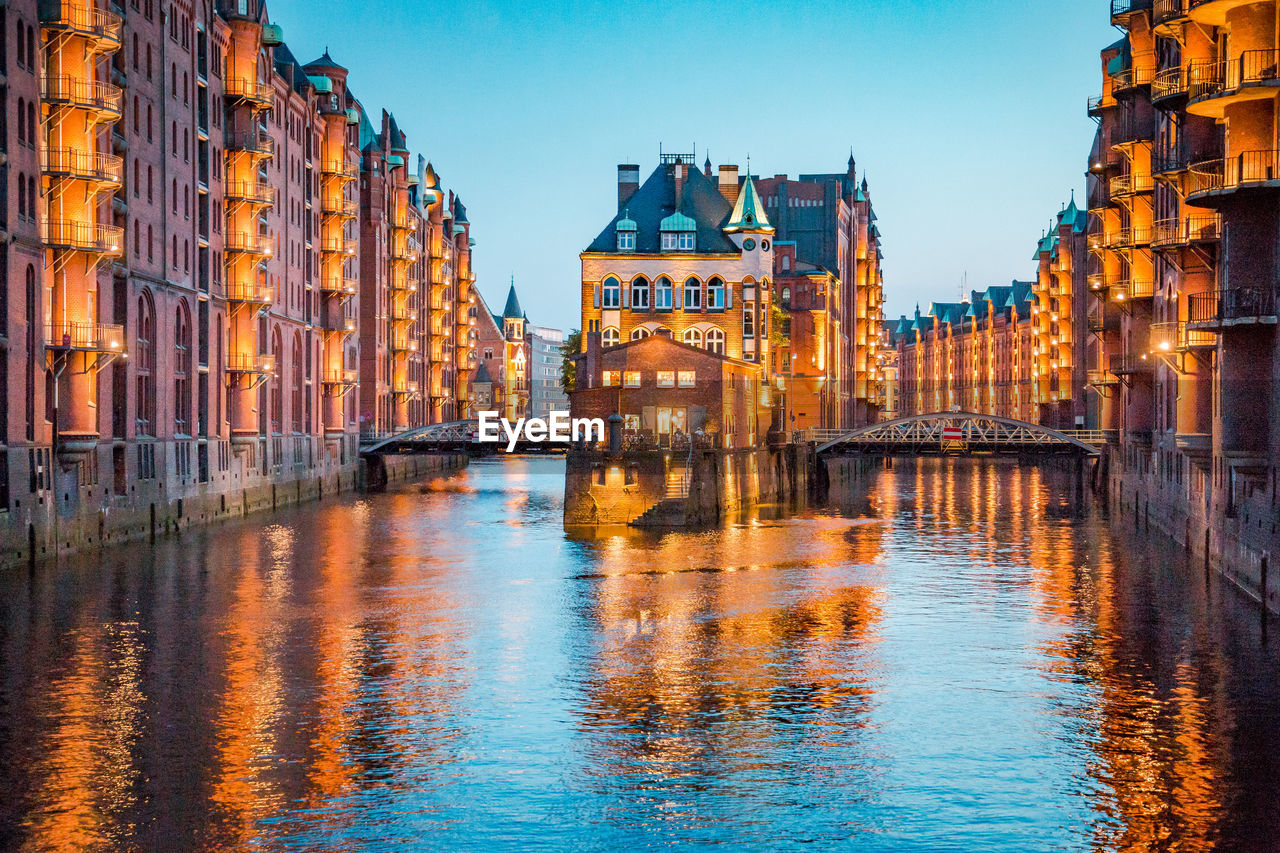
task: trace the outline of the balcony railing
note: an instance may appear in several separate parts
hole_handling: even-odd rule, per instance
[[[1244,152],[1228,158],[1202,161],[1190,166],[1187,193],[1188,199],[1231,192],[1252,187],[1280,187],[1280,150],[1257,150]]]
[[[231,181],[226,184],[225,195],[228,200],[242,202],[257,206],[265,206],[274,205],[276,198],[276,188],[269,184],[249,181]]]
[[[1181,352],[1190,350],[1215,347],[1217,343],[1217,336],[1209,332],[1188,328],[1186,321],[1153,323],[1150,328],[1150,348],[1153,353]]]
[[[123,179],[123,160],[117,156],[98,152],[72,148],[57,148],[44,151],[43,171],[48,174],[95,182],[109,186],[120,186]]]
[[[229,353],[227,357],[227,372],[260,375],[269,375],[274,373],[276,369],[275,358],[273,354]]]
[[[263,284],[238,282],[228,282],[226,286],[226,298],[228,302],[243,303],[251,305],[270,305],[273,300],[273,289]]]
[[[242,78],[227,78],[224,82],[224,94],[227,98],[246,102],[258,109],[271,109],[274,102],[274,95],[270,84]]]
[[[393,352],[416,352],[418,348],[418,343],[415,337],[405,332],[396,332],[391,336],[390,347]]]
[[[321,292],[327,294],[337,294],[346,296],[355,295],[357,287],[357,279],[341,276],[324,277],[321,281]]]
[[[1110,142],[1112,146],[1121,146],[1134,143],[1153,141],[1155,137],[1154,122],[1146,118],[1132,117],[1119,122],[1111,130]]]
[[[1109,370],[1095,369],[1087,370],[1087,382],[1090,386],[1099,387],[1113,386],[1119,384],[1119,377]]]
[[[1120,228],[1108,235],[1109,239],[1107,244],[1108,248],[1135,248],[1150,245],[1152,238],[1152,228],[1145,226],[1136,226],[1127,228]]]
[[[1155,0],[1153,8],[1153,23],[1157,25],[1166,24],[1185,17],[1188,9],[1187,0]]]
[[[123,253],[123,229],[115,226],[96,224],[73,220],[45,220],[43,224],[44,243],[51,248],[74,251],[79,251],[110,256],[117,256]]]
[[[354,318],[350,318],[343,316],[327,317],[320,325],[321,329],[326,333],[344,335],[356,333],[356,322]]]
[[[1131,301],[1141,299],[1152,298],[1154,293],[1154,282],[1149,279],[1138,279],[1130,278],[1115,282],[1110,286],[1111,298],[1117,302]]]
[[[339,198],[339,199],[323,201],[322,208],[322,214],[326,216],[332,216],[347,219],[353,219],[358,216],[359,206],[357,202]]]
[[[358,380],[358,371],[355,369],[331,369],[325,371],[322,378],[323,385],[336,385],[349,386],[357,384]]]
[[[356,242],[344,238],[327,238],[321,241],[321,252],[324,254],[335,255],[354,256],[356,253]]]
[[[1113,177],[1110,181],[1110,190],[1112,195],[1118,197],[1152,192],[1154,187],[1153,176],[1138,174],[1121,174]]]
[[[1259,288],[1233,288],[1213,292],[1189,295],[1187,322],[1193,327],[1210,330],[1240,325],[1275,324],[1277,320],[1275,291]]]
[[[124,353],[125,349],[124,327],[120,325],[69,321],[62,321],[46,326],[45,331],[46,347],[53,350]]]
[[[1091,116],[1099,116],[1103,110],[1116,106],[1117,102],[1109,95],[1104,94],[1089,97],[1087,101],[1087,113]]]
[[[224,250],[229,253],[242,253],[254,255],[270,256],[272,252],[272,242],[270,236],[231,231],[226,233],[224,237]]]
[[[1117,376],[1148,374],[1154,372],[1155,362],[1143,354],[1126,353],[1111,355],[1109,359],[1109,371]]]
[[[112,84],[88,80],[69,75],[46,75],[42,82],[44,99],[48,102],[92,111],[100,120],[113,121],[120,119],[122,97],[121,90]]]
[[[335,178],[347,181],[353,181],[359,178],[359,167],[354,164],[349,164],[345,161],[334,160],[322,163],[321,172],[323,177],[328,178]]]
[[[275,152],[275,143],[273,137],[262,131],[250,131],[237,133],[228,133],[225,138],[225,146],[227,150],[238,152],[245,152],[264,157],[273,157]]]
[[[119,15],[86,2],[70,2],[66,0],[50,0],[40,4],[41,27],[47,29],[73,33],[95,41],[100,51],[109,52],[119,49],[122,44],[123,21]]]
[[[1190,95],[1193,100],[1198,100],[1234,94],[1238,89],[1260,85],[1270,85],[1280,80],[1280,49],[1245,50],[1239,57],[1224,61],[1200,61],[1189,65],[1191,76]]]
[[[1130,14],[1151,9],[1152,5],[1152,0],[1111,0],[1111,15],[1114,22],[1116,18],[1122,18]]]
[[[1111,75],[1113,92],[1118,94],[1151,84],[1155,75],[1154,54],[1136,54],[1132,56],[1132,64],[1130,68],[1122,70]]]
[[[402,323],[412,322],[416,319],[412,311],[407,306],[392,306],[388,313],[393,322]]]
[[[1174,67],[1158,71],[1152,80],[1151,93],[1153,102],[1157,102],[1167,99],[1187,95],[1189,91],[1189,86],[1187,69],[1183,67]],[[1180,0],[1173,0],[1174,3]]]
[[[1217,215],[1198,215],[1174,219],[1159,220],[1155,225],[1152,242],[1153,246],[1164,248],[1207,242],[1216,242],[1221,237],[1221,221]]]

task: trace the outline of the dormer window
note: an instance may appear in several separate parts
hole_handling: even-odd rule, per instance
[[[629,216],[629,211],[624,211],[623,217],[619,219],[615,227],[617,251],[622,252],[634,252],[636,247],[636,239],[637,225]]]
[[[682,232],[677,235],[677,249],[680,251],[694,251],[695,247],[695,232]]]
[[[664,232],[662,235],[661,247],[663,251],[675,251],[677,248],[677,234],[670,232]]]
[[[662,251],[678,251],[691,252],[696,250],[696,232],[697,226],[695,220],[677,211],[661,220],[660,226]]]

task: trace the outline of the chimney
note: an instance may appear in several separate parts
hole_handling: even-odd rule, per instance
[[[583,390],[600,386],[602,336],[600,332],[586,332],[586,350],[583,357],[578,358],[577,390]]]
[[[673,167],[674,185],[675,209],[679,210],[681,206],[684,186],[686,178],[685,173],[686,166],[681,160],[677,160]]]
[[[738,167],[734,165],[720,165],[719,170],[719,176],[718,187],[722,195],[731,205],[736,203],[739,190],[738,175]]]
[[[618,169],[618,207],[620,211],[626,202],[632,197],[639,187],[639,166],[634,164],[619,164]]]

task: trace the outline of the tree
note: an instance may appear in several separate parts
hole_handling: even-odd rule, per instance
[[[576,329],[570,332],[561,348],[562,357],[561,374],[561,384],[563,389],[566,393],[576,390],[576,357],[580,354],[582,334],[580,329]]]

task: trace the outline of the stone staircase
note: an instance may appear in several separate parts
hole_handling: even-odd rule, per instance
[[[678,527],[685,525],[686,511],[686,501],[689,487],[687,470],[683,465],[679,466],[673,465],[667,473],[664,499],[651,507],[635,519],[630,522],[630,526],[645,527]]]

